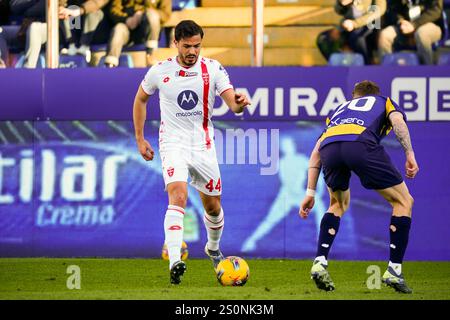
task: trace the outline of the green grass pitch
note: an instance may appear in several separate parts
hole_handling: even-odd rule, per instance
[[[323,299],[450,299],[450,262],[404,262],[404,274],[408,284],[415,291],[410,295],[400,294],[382,284],[380,289],[368,289],[366,282],[369,276],[366,269],[371,265],[378,265],[382,274],[385,270],[386,262],[376,261],[330,261],[329,270],[336,286],[335,292],[322,292],[317,289],[309,276],[311,261],[301,260],[281,260],[247,259],[250,269],[250,279],[244,287],[222,287],[217,281],[210,261],[205,259],[187,259],[187,271],[181,284],[177,286],[169,285],[168,262],[160,259],[139,259],[31,258],[0,258],[0,299],[107,299],[194,300],[209,299],[232,300]],[[81,288],[69,290],[66,283],[70,275],[66,269],[71,265],[80,266],[81,280]]]

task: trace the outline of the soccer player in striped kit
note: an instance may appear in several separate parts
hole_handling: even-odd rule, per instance
[[[186,269],[185,262],[181,260],[180,253],[183,237],[183,221],[186,205],[188,175],[191,179],[190,184],[198,190],[204,207],[204,223],[207,231],[208,241],[205,247],[205,252],[212,260],[214,267],[223,259],[219,244],[224,225],[224,213],[220,200],[222,188],[214,141],[214,130],[211,118],[216,94],[220,95],[233,113],[241,113],[250,102],[244,94],[235,92],[226,71],[218,61],[200,56],[203,29],[192,20],[183,20],[176,26],[174,42],[178,50],[178,55],[161,62],[150,68],[140,85],[135,98],[133,110],[133,118],[138,149],[144,159],[148,161],[153,159],[154,151],[144,136],[144,125],[146,118],[146,107],[149,96],[159,90],[161,117],[159,136],[159,145],[165,189],[168,193],[169,203],[164,219],[165,241],[168,248],[170,276],[171,284],[179,284]]]

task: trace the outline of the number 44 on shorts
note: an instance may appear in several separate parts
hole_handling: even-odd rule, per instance
[[[214,181],[215,180],[211,179],[210,180],[205,186],[209,191],[210,192],[214,191],[212,190],[218,190],[216,191],[221,192],[221,182],[220,177],[217,182],[217,185],[216,183],[214,188]]]

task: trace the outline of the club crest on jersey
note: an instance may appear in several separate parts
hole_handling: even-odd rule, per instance
[[[169,177],[172,177],[174,173],[174,168],[173,167],[169,167],[167,170],[167,175],[168,173]]]
[[[189,110],[193,109],[197,105],[198,101],[199,100],[197,95],[194,91],[190,90],[183,90],[178,96],[177,100],[178,104],[181,108],[185,110]]]
[[[198,75],[198,72],[193,72],[181,70],[177,71],[176,70],[175,76],[178,77],[193,77]]]

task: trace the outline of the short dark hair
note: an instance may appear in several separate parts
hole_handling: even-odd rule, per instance
[[[204,34],[203,30],[198,24],[191,20],[183,20],[176,25],[175,30],[175,40],[178,41],[185,38],[190,38],[196,35],[200,35],[202,39]]]
[[[352,93],[353,97],[357,95],[359,96],[374,95],[379,95],[380,93],[380,89],[378,85],[374,82],[367,80],[365,80],[355,84],[354,88]]]

